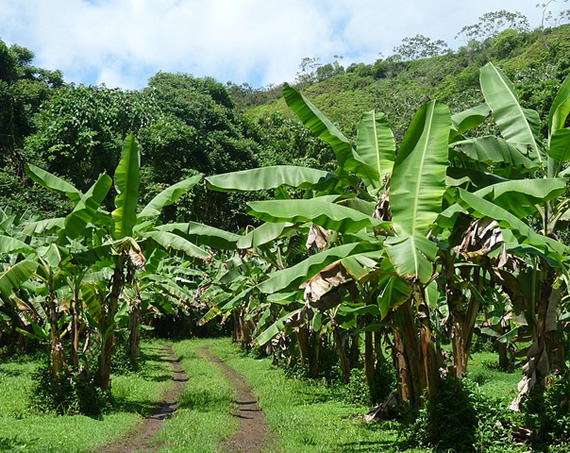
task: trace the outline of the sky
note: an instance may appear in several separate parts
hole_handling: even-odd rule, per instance
[[[248,84],[255,88],[294,81],[303,57],[318,57],[322,63],[333,62],[335,55],[343,56],[341,63],[346,66],[353,62],[373,63],[379,56],[388,57],[404,38],[421,34],[435,40],[443,40],[454,49],[465,43],[454,38],[463,26],[473,24],[486,12],[504,10],[525,14],[533,28],[541,24],[542,10],[536,7],[537,1],[546,4],[547,0],[242,0],[0,0],[0,38],[8,45],[17,44],[35,52],[34,66],[63,71],[65,81],[84,85],[104,84],[109,88],[140,89],[146,86],[148,79],[159,71],[188,73],[198,77],[210,76],[222,83]],[[548,8],[555,14],[570,7],[564,0],[552,0]]]

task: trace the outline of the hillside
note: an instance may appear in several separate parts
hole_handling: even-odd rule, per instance
[[[551,29],[520,32],[508,29],[482,42],[473,41],[457,51],[422,59],[403,61],[396,56],[380,59],[372,64],[352,65],[338,74],[321,81],[300,87],[308,99],[312,102],[347,135],[354,135],[354,128],[363,112],[373,109],[386,113],[393,129],[397,135],[402,136],[413,112],[428,99],[437,99],[447,103],[453,112],[476,105],[483,100],[479,87],[479,68],[489,61],[504,69],[508,77],[515,83],[521,102],[524,106],[536,109],[542,118],[563,78],[570,72],[570,24]],[[277,113],[293,118],[283,99],[279,98],[245,109],[246,115],[256,121]]]

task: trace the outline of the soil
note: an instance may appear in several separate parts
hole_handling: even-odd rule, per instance
[[[224,443],[224,450],[228,453],[248,453],[261,452],[264,446],[271,442],[269,434],[269,427],[254,395],[244,376],[209,351],[209,347],[200,348],[199,353],[205,358],[215,363],[235,387],[237,398],[235,402],[237,407],[232,415],[239,419],[240,425],[239,430],[235,436]],[[153,440],[158,434],[166,420],[172,416],[177,408],[181,393],[188,379],[174,353],[172,345],[168,345],[162,352],[168,357],[163,360],[171,362],[173,369],[173,379],[174,383],[165,394],[161,406],[136,429],[124,437],[98,450],[107,453],[131,453],[157,450],[162,445]]]
[[[161,429],[166,420],[172,416],[177,408],[180,396],[187,381],[188,377],[174,353],[172,345],[168,345],[162,352],[168,356],[163,360],[172,363],[173,371],[173,384],[163,396],[163,401],[159,408],[150,416],[146,419],[144,423],[126,436],[103,448],[99,451],[107,453],[128,453],[149,451],[153,451],[160,447],[158,443],[152,442]]]
[[[232,415],[239,419],[240,425],[239,430],[233,438],[227,441],[224,446],[227,453],[235,453],[239,452],[243,453],[258,452],[262,451],[263,447],[271,441],[269,434],[269,427],[265,419],[265,415],[260,408],[251,387],[247,382],[243,375],[229,366],[219,358],[210,352],[208,346],[200,348],[200,352],[206,357],[216,364],[224,373],[228,379],[234,386],[236,390],[237,398],[235,402],[237,407]]]

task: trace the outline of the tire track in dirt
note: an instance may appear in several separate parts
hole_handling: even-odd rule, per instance
[[[244,376],[211,352],[208,346],[199,348],[199,352],[206,358],[210,360],[221,369],[230,382],[235,388],[237,395],[236,402],[237,408],[232,415],[239,419],[240,425],[239,430],[236,435],[225,443],[225,451],[229,453],[246,453],[261,452],[264,446],[268,444],[271,440],[269,433],[269,427],[266,421],[265,416],[258,404],[257,399],[253,393],[252,388],[247,382]]]
[[[182,368],[180,361],[176,358],[172,345],[167,345],[161,352],[168,356],[163,360],[171,363],[173,370],[173,384],[163,396],[163,401],[159,408],[151,415],[147,418],[143,424],[132,431],[124,437],[98,450],[98,451],[108,453],[129,453],[149,451],[154,451],[162,445],[155,443],[151,443],[163,426],[166,420],[172,417],[178,406],[180,397],[188,379],[188,376]]]

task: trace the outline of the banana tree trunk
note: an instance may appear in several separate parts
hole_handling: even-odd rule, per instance
[[[96,384],[104,391],[110,390],[111,382],[110,378],[112,366],[112,355],[115,337],[114,333],[115,329],[115,317],[118,310],[119,298],[122,292],[125,281],[125,271],[126,257],[122,252],[116,260],[112,281],[111,291],[107,298],[106,310],[101,335],[102,340],[101,349],[98,361],[98,369],[96,375]]]
[[[341,368],[343,377],[343,382],[347,384],[350,382],[351,372],[350,362],[347,353],[346,343],[347,344],[346,338],[343,338],[342,333],[339,326],[333,321],[333,327],[334,343],[336,348],[339,355],[340,363]]]
[[[127,352],[131,360],[136,361],[140,358],[140,336],[141,314],[141,301],[139,296],[137,295],[132,305],[128,320],[129,337],[128,338]]]
[[[560,351],[560,344],[558,336],[557,314],[558,306],[561,300],[561,289],[554,287],[556,277],[553,269],[546,264],[542,263],[539,297],[536,308],[537,320],[535,338],[534,342],[527,354],[527,361],[523,367],[523,377],[518,386],[519,394],[511,403],[510,408],[517,411],[523,398],[536,385],[542,385],[545,377],[554,371],[560,369],[561,359],[559,355]]]
[[[420,289],[415,289],[414,296],[404,303],[399,309],[395,328],[396,347],[394,348],[399,375],[399,393],[401,402],[417,406],[422,405],[422,397],[426,392],[430,396],[437,392],[440,382],[439,369],[441,365],[441,359],[436,347],[430,325],[429,310]],[[415,307],[417,316],[413,316]],[[397,356],[399,352],[402,357]]]
[[[300,358],[301,364],[303,368],[307,366],[309,362],[309,334],[307,325],[303,325],[298,328],[296,332]]]
[[[57,293],[53,287],[51,277],[48,277],[48,294],[47,299],[48,317],[50,324],[50,346],[52,366],[52,372],[58,384],[61,384],[63,379],[63,372],[65,365],[65,353],[64,346],[59,329],[59,319],[57,307]]]

